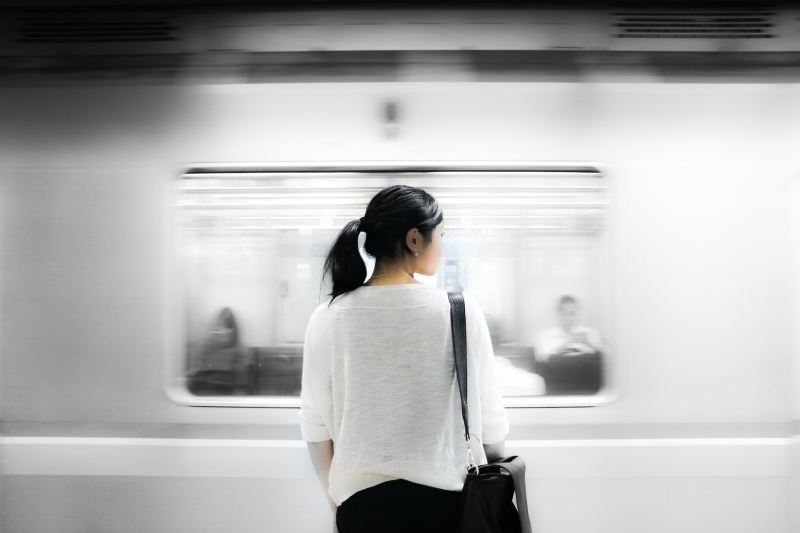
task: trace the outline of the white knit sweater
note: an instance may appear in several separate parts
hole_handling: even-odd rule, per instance
[[[392,479],[402,479],[446,490],[461,491],[465,480],[466,448],[452,345],[449,302],[445,291],[426,284],[362,286],[336,299],[333,304],[323,303],[313,313],[305,336],[300,417],[302,436],[307,443],[333,439],[334,455],[329,476],[329,494],[338,506],[354,493]],[[479,305],[469,294],[464,293],[467,323],[468,351],[468,393],[469,421],[473,454],[478,465],[487,463],[481,443],[494,444],[505,439],[509,428],[494,367],[494,360],[488,327]]]

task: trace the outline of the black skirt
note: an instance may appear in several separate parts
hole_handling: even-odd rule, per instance
[[[386,532],[455,533],[456,522],[461,492],[444,490],[399,479],[381,483],[352,495],[337,508],[336,520],[339,533]]]

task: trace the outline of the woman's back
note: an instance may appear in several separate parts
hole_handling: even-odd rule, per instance
[[[311,442],[333,439],[335,450],[329,478],[329,492],[337,506],[358,491],[392,479],[400,479],[452,491],[461,491],[465,477],[466,446],[453,358],[449,302],[445,291],[423,284],[402,284],[361,287],[317,308],[310,321],[305,339],[301,423],[304,440]],[[496,378],[490,336],[484,317],[474,299],[465,293],[468,340],[468,383],[471,432],[483,442],[490,444],[502,441],[509,430]],[[486,463],[482,446],[473,446],[473,452],[478,463]]]
[[[435,276],[442,259],[445,215],[436,199],[422,189],[396,184],[380,190],[368,203],[364,216],[345,225],[329,249],[323,268],[323,279],[330,276],[332,301],[318,306],[311,318],[305,337],[300,415],[302,436],[308,443],[310,456],[337,522],[341,519],[344,533],[383,531],[445,531],[456,522],[459,498],[465,480],[466,448],[452,349],[449,302],[446,292],[417,282],[414,275]],[[491,444],[490,454],[501,455],[508,426],[496,377],[491,342],[486,322],[476,302],[464,293],[467,328],[469,424],[474,458],[479,464],[486,463],[484,445]],[[376,261],[372,272],[368,273],[359,238],[364,233],[363,252]]]

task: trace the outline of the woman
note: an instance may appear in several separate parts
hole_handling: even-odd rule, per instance
[[[398,185],[381,190],[370,202],[363,218],[346,224],[329,251],[323,273],[332,277],[331,301],[321,304],[312,315],[305,337],[300,417],[302,434],[334,515],[334,521],[340,533],[409,531],[442,533],[455,530],[460,493],[466,477],[466,447],[452,347],[449,303],[446,291],[414,280],[414,274],[435,275],[442,254],[443,214],[437,200],[421,189]],[[504,441],[509,428],[495,372],[491,340],[484,316],[473,297],[465,293],[468,343],[468,403],[472,441],[484,444],[472,447],[476,464],[504,456]],[[377,260],[373,275],[365,282],[368,271],[358,249],[358,235],[366,233],[365,251]]]

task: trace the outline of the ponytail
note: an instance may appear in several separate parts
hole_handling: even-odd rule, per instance
[[[342,229],[332,246],[324,263],[323,276],[330,274],[333,282],[331,295],[334,300],[337,296],[356,289],[364,283],[367,275],[367,267],[359,252],[358,241],[361,223],[358,219],[350,222]]]
[[[363,285],[367,275],[367,267],[359,251],[358,243],[359,233],[363,231],[366,235],[364,246],[366,254],[377,259],[385,256],[396,260],[404,253],[412,253],[405,242],[406,233],[413,228],[417,228],[425,244],[431,243],[434,228],[443,221],[443,213],[436,199],[424,190],[404,185],[395,185],[381,190],[370,201],[364,217],[350,222],[342,229],[332,246],[324,263],[323,278],[330,273],[332,281],[331,303],[338,296],[356,289]]]

